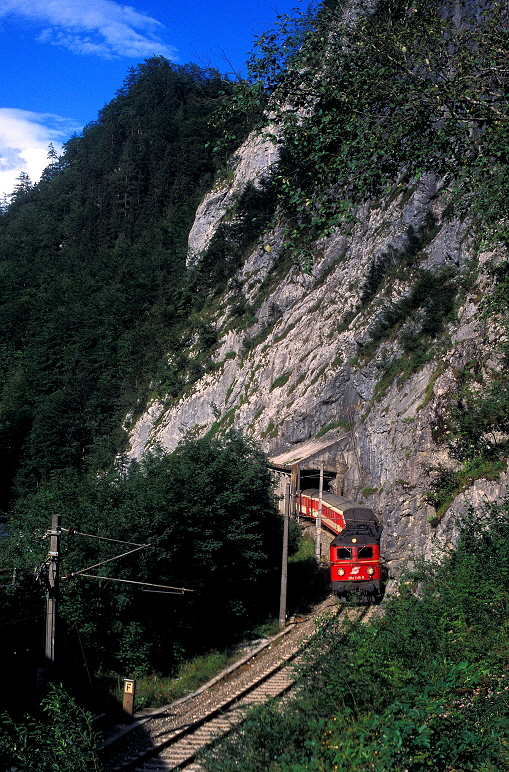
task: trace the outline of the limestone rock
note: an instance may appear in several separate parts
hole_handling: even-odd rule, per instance
[[[196,216],[188,238],[188,267],[194,265],[206,248],[225,214],[231,209],[237,197],[250,182],[256,187],[278,159],[278,148],[271,139],[266,139],[257,133],[252,133],[239,150],[232,161],[232,182],[219,182],[216,186],[204,199],[198,208]]]

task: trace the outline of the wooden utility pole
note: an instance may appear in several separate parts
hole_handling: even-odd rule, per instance
[[[279,625],[281,631],[285,628],[286,620],[287,577],[288,557],[289,514],[290,504],[290,484],[287,482],[285,489],[284,512],[283,548],[282,555],[281,591],[280,596]]]
[[[323,488],[324,468],[323,461],[320,464],[319,491],[319,495],[318,510],[316,520],[316,530],[315,553],[316,562],[320,562],[321,556],[321,538],[322,516],[322,506]]]
[[[46,668],[49,672],[53,668],[55,661],[55,636],[58,592],[59,568],[59,551],[61,515],[53,515],[50,536],[49,565],[48,577],[49,581],[49,586],[47,592],[46,628],[45,645]]]

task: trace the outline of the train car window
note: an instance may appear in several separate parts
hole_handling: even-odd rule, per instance
[[[352,557],[352,552],[351,548],[342,547],[338,547],[336,551],[336,559],[351,559]]]
[[[373,549],[372,547],[362,546],[364,547],[359,547],[357,552],[359,560],[361,558],[372,558],[373,556]]]

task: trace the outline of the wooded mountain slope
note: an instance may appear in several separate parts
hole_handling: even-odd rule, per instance
[[[71,138],[61,159],[52,158],[40,184],[21,179],[10,206],[0,215],[1,351],[0,443],[3,505],[50,488],[61,472],[103,474],[123,457],[137,459],[156,443],[171,451],[188,430],[212,436],[233,426],[262,441],[268,451],[281,451],[317,436],[337,441],[332,457],[338,491],[370,502],[384,518],[385,556],[394,566],[413,549],[429,552],[438,536],[454,541],[450,504],[460,509],[500,495],[505,489],[509,406],[506,334],[509,123],[507,117],[507,6],[476,2],[454,9],[430,0],[368,4],[329,1],[281,23],[260,38],[247,81],[233,85],[214,72],[172,65],[157,57],[131,71],[123,88],[80,137]]]
[[[106,468],[123,446],[122,423],[126,413],[147,397],[152,379],[160,378],[162,356],[173,350],[180,364],[164,375],[166,388],[178,392],[185,367],[185,340],[195,332],[189,323],[193,308],[203,303],[203,297],[193,284],[197,278],[185,275],[186,239],[199,200],[212,181],[217,164],[209,146],[215,136],[209,120],[220,95],[232,88],[217,72],[201,70],[195,66],[176,67],[159,57],[133,68],[117,96],[99,112],[98,119],[66,144],[62,158],[52,160],[37,186],[22,178],[9,207],[0,215],[1,321],[0,473],[2,502],[8,504],[13,483],[18,494],[47,479],[53,470],[68,468]],[[205,338],[215,333],[204,328],[197,333]]]

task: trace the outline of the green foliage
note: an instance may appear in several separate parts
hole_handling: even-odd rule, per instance
[[[509,677],[506,666],[509,649],[509,594],[506,587],[509,576],[509,502],[482,513],[468,513],[461,525],[461,535],[456,551],[445,556],[442,564],[423,564],[406,576],[399,587],[399,594],[384,601],[384,613],[367,624],[346,620],[344,615],[323,621],[299,671],[299,689],[291,700],[252,711],[245,723],[206,757],[203,763],[208,772],[225,772],[241,768],[247,772],[321,772],[328,769],[337,772],[388,772],[451,772],[455,770],[485,772],[506,769],[509,761]]]
[[[445,510],[460,491],[460,485],[457,471],[441,465],[431,470],[433,476],[431,488],[423,494],[423,499],[437,510],[438,519]]]
[[[215,137],[210,117],[218,96],[231,90],[231,85],[212,70],[175,66],[156,56],[132,69],[123,88],[86,129],[67,143],[61,158],[53,161],[37,186],[24,184],[0,219],[0,294],[0,429],[2,504],[8,503],[14,478],[18,494],[30,490],[57,469],[106,468],[126,440],[121,425],[125,414],[137,415],[154,387],[177,398],[187,386],[209,368],[216,334],[207,315],[199,315],[217,282],[223,281],[220,255],[215,274],[207,279],[185,271],[188,232],[198,203],[213,179],[216,164],[206,143]],[[186,350],[194,333],[200,346],[192,359]]]
[[[505,435],[509,427],[509,390],[507,380],[509,361],[509,346],[505,343],[502,347],[502,358],[500,367],[487,384],[481,375],[479,363],[458,374],[459,386],[457,398],[451,407],[450,426],[450,441],[453,454],[462,461],[469,461],[476,458],[493,460],[507,455],[507,440]],[[483,384],[482,390],[478,385],[480,378]]]
[[[282,532],[282,521],[275,504],[272,479],[264,455],[255,443],[232,431],[223,438],[189,439],[168,456],[156,451],[137,464],[107,474],[82,476],[75,472],[56,474],[39,490],[17,502],[7,524],[9,537],[1,543],[1,566],[18,566],[18,584],[3,590],[5,601],[0,611],[2,623],[44,613],[43,590],[33,582],[34,566],[45,559],[47,544],[42,538],[55,511],[62,513],[62,525],[86,533],[150,546],[136,553],[98,567],[90,573],[114,578],[189,588],[193,593],[164,596],[146,591],[154,588],[75,577],[61,581],[60,626],[58,633],[58,660],[68,682],[81,681],[84,656],[90,673],[114,671],[136,675],[157,671],[168,674],[183,658],[228,645],[277,608]],[[62,576],[101,562],[130,549],[124,545],[84,537],[62,535]],[[42,625],[39,635],[32,633],[29,641],[42,650]]]
[[[427,342],[436,338],[452,315],[457,288],[454,272],[449,269],[443,269],[436,274],[423,270],[419,271],[409,293],[383,312],[370,330],[370,341],[369,346],[372,351],[382,341],[387,339],[397,330],[401,330],[400,339],[405,353],[414,354],[421,348],[423,340]],[[402,329],[406,321],[411,320],[409,325]]]
[[[475,458],[468,461],[464,461],[460,469],[452,469],[442,465],[430,468],[431,482],[431,489],[423,493],[423,499],[436,508],[438,521],[452,503],[455,497],[463,490],[468,487],[476,480],[481,478],[493,481],[499,479],[501,473],[506,471],[507,461],[492,461],[481,458]]]
[[[391,247],[375,258],[368,271],[360,296],[361,307],[368,305],[390,274],[396,272],[404,275],[408,275],[408,269],[414,267],[425,246],[434,236],[436,232],[436,221],[429,212],[423,225],[417,232],[412,226],[408,226],[406,236],[405,245],[401,253]]]
[[[92,716],[80,708],[76,703],[61,687],[51,686],[49,695],[41,705],[46,718],[41,722],[28,718],[22,723],[15,723],[5,712],[2,717],[2,726],[0,730],[0,753],[5,770],[9,772],[25,772],[29,770],[40,772],[99,772],[100,766],[94,749],[98,739],[92,731]]]
[[[257,188],[250,182],[240,194],[230,215],[231,220],[222,222],[216,230],[207,248],[196,266],[192,280],[192,286],[203,292],[219,294],[223,292],[228,282],[240,267],[243,261],[269,222],[273,214],[276,200],[276,191],[272,179],[260,180]],[[244,312],[237,313],[234,306],[234,314],[242,316]]]
[[[479,361],[470,361],[461,371],[456,371],[457,393],[451,401],[446,436],[452,455],[465,465],[496,461],[507,457],[509,448],[507,437],[509,429],[509,390],[507,385],[509,370],[509,346],[507,342],[508,319],[507,314],[509,295],[509,264],[506,259],[499,259],[487,266],[493,282],[489,292],[483,298],[479,308],[481,318],[489,324],[494,324],[502,329],[501,343],[497,345],[493,353],[498,360],[496,369],[488,369]]]
[[[349,431],[353,428],[354,422],[341,419],[334,422],[330,422],[319,430],[315,436],[316,439],[320,438],[330,431],[337,428],[341,428],[345,431]]]
[[[204,655],[199,655],[183,662],[177,669],[173,677],[166,676],[156,673],[136,677],[135,711],[139,711],[147,707],[160,707],[191,693],[210,680],[241,657],[241,651],[237,650],[233,652],[228,650],[223,652],[213,651]],[[123,679],[112,673],[106,680],[111,683],[111,691],[116,701],[120,704],[122,703],[124,686]]]
[[[282,149],[277,175],[279,206],[286,223],[287,248],[307,271],[313,261],[313,242],[341,222],[354,219],[358,204],[406,186],[428,171],[441,178],[454,179],[450,209],[463,213],[469,210],[485,234],[505,238],[508,194],[505,167],[509,146],[505,22],[503,6],[489,3],[483,11],[462,8],[460,24],[451,11],[440,10],[436,0],[409,0],[405,2],[379,2],[353,22],[342,1],[323,2],[308,11],[281,16],[276,27],[259,38],[249,65],[249,83],[242,83],[233,99],[220,107],[229,116],[264,105],[278,131],[272,136]],[[260,113],[259,126],[263,127],[264,119]]]
[[[288,381],[292,373],[288,372],[287,372],[276,378],[272,383],[270,389],[271,391],[277,388],[280,388],[285,385]]]
[[[437,380],[444,371],[447,366],[443,360],[437,367],[437,368],[430,378],[430,379],[425,389],[424,396],[422,401],[417,408],[418,411],[424,408],[430,402],[434,395],[434,388]],[[405,421],[407,419],[402,419]]]
[[[452,319],[455,308],[455,300],[460,285],[453,271],[447,268],[435,273],[419,269],[416,280],[408,294],[382,312],[369,330],[370,341],[360,347],[359,358],[365,361],[375,355],[383,341],[397,338],[403,353],[392,359],[383,356],[377,364],[381,375],[375,388],[374,397],[378,401],[385,395],[397,376],[404,380],[419,369],[434,356],[435,350],[431,344],[441,335],[447,322]]]
[[[426,256],[424,249],[427,244],[432,241],[441,226],[437,224],[436,218],[428,211],[422,224],[417,230],[411,224],[407,228],[403,245],[398,251],[390,245],[386,251],[376,256],[369,269],[360,293],[360,302],[361,308],[367,306],[372,299],[383,286],[389,287],[395,279],[404,279],[413,274],[418,265],[419,259]]]

